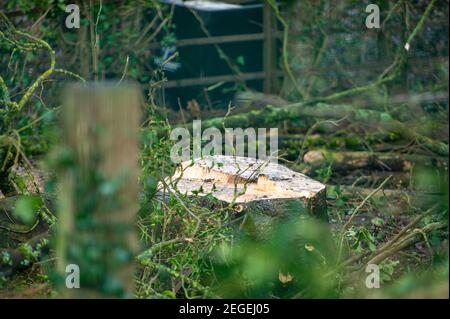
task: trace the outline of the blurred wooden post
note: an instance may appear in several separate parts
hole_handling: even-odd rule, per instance
[[[92,83],[84,86],[71,86],[65,91],[61,122],[63,146],[71,156],[59,177],[59,185],[60,205],[58,219],[56,247],[57,261],[57,271],[63,278],[67,278],[66,267],[70,264],[78,265],[80,270],[80,288],[68,289],[63,281],[61,285],[61,297],[82,298],[97,297],[132,297],[134,289],[134,258],[137,248],[137,237],[135,228],[136,216],[138,208],[138,138],[140,114],[140,93],[137,87],[130,85],[119,85],[106,83]]]
[[[263,18],[263,31],[264,35],[263,54],[264,83],[264,93],[268,94],[272,93],[275,89],[277,79],[276,76],[276,36],[275,38],[276,30],[276,20],[274,12],[271,6],[268,1],[264,1]]]

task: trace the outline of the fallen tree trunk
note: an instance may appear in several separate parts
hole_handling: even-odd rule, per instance
[[[18,271],[28,268],[41,259],[43,255],[47,254],[49,251],[49,233],[45,232],[34,237],[25,243],[21,244],[15,249],[8,248],[6,249],[0,249],[0,278],[9,276]]]
[[[372,199],[378,202],[383,207],[382,214],[384,215],[401,214],[408,210],[409,207],[420,208],[425,208],[437,203],[445,201],[445,194],[441,193],[435,193],[416,191],[412,191],[393,189],[383,189],[383,190],[372,195]],[[368,188],[345,186],[339,186],[342,197],[343,196],[349,198],[365,198],[374,191],[372,188]],[[333,196],[334,187],[329,187],[330,193]]]
[[[425,226],[421,229],[415,229],[410,232],[390,246],[385,248],[383,247],[368,258],[367,264],[380,264],[384,260],[389,257],[406,248],[411,246],[416,243],[422,240],[426,234],[439,230],[447,229],[449,226],[442,223],[436,222],[437,223],[432,223]]]
[[[301,103],[295,103],[280,107],[267,106],[261,109],[239,114],[223,117],[213,118],[202,122],[202,128],[215,127],[219,128],[224,127],[234,128],[239,127],[243,128],[248,127],[267,127],[276,123],[286,120],[298,119],[304,117],[308,117],[330,119],[344,119],[368,125],[375,125],[377,129],[382,129],[386,134],[393,133],[399,134],[404,138],[414,140],[433,152],[439,155],[448,156],[449,152],[448,144],[434,140],[424,135],[427,131],[426,127],[422,129],[420,124],[413,124],[405,123],[395,120],[387,113],[371,110],[364,109],[351,105],[344,104],[340,105],[333,105],[322,103],[318,103],[312,106],[306,106]]]
[[[55,217],[53,214],[55,202],[53,198],[46,194],[40,194],[32,193],[26,196],[24,195],[16,195],[0,199],[0,247],[9,248],[16,247],[20,244],[28,241],[41,233],[48,231],[50,225],[54,223]],[[34,203],[32,220],[28,220],[26,223],[14,214],[19,201],[23,199],[28,200]]]
[[[388,183],[390,188],[410,188],[412,180],[412,175],[410,171],[406,172],[402,171],[398,172],[388,171],[382,171],[369,169],[367,170],[355,170],[341,177],[340,180],[341,185],[351,185],[363,188],[371,188],[375,186],[373,185],[378,185],[384,180],[391,176],[391,177]]]
[[[290,104],[290,102],[280,97],[280,96],[253,91],[245,91],[241,92],[238,92],[235,96],[234,100],[234,104],[240,107],[250,107],[261,108],[270,105],[277,107],[282,107]]]
[[[300,134],[279,134],[278,136],[279,144],[288,146],[295,143],[302,145],[306,148],[316,147],[317,148],[339,149],[360,150],[367,150],[368,143],[374,149],[378,151],[386,151],[394,148],[394,146],[383,144],[387,142],[396,142],[400,137],[395,135],[391,136],[385,134],[373,133],[363,135],[355,133],[351,133],[344,136],[338,135],[312,134],[308,135]]]
[[[408,107],[408,111],[401,107],[398,107],[393,110],[391,114],[401,121],[406,121],[415,120],[425,115],[424,110],[417,105],[421,103],[444,102],[448,100],[448,92],[427,92],[419,94],[402,94],[394,96],[383,102],[391,106],[401,106]],[[234,104],[238,106],[241,109],[247,109],[252,108],[256,109],[271,105],[275,107],[283,107],[292,103],[276,95],[269,94],[253,91],[244,91],[237,93],[234,99]],[[379,105],[379,101],[367,101],[367,96],[359,99],[352,99],[352,103],[355,103],[363,108],[378,110],[383,109],[383,106]]]
[[[369,152],[351,152],[347,151],[337,152],[331,151],[324,149],[312,150],[306,153],[303,158],[304,163],[309,164],[306,173],[310,172],[325,165],[331,165],[333,170],[342,172],[365,168],[372,168],[390,171],[408,171],[412,168],[414,164],[419,164],[427,166],[442,166],[448,163],[448,158],[433,157],[411,154],[391,153]]]
[[[419,197],[425,196],[429,196],[435,198],[436,198],[441,196],[445,194],[430,193],[415,191],[409,191],[394,189],[383,189],[382,191],[377,193],[372,196],[372,198],[388,197],[392,199],[397,199],[405,195]],[[343,195],[352,196],[359,195],[363,197],[367,197],[374,189],[368,188],[345,186],[340,185],[339,187],[343,190]]]

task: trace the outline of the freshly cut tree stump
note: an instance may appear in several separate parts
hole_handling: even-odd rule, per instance
[[[246,225],[255,232],[263,235],[267,234],[267,230],[272,227],[275,221],[286,217],[307,216],[313,216],[328,222],[326,206],[326,186],[321,183],[310,178],[303,174],[295,172],[279,164],[249,158],[217,155],[191,161],[183,162],[174,175],[166,180],[166,183],[183,194],[203,196],[210,194],[215,198],[224,203],[233,205],[236,211],[245,214]]]

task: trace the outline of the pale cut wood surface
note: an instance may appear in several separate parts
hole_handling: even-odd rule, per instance
[[[229,203],[241,204],[248,208],[257,209],[266,215],[275,216],[281,214],[280,208],[295,201],[308,210],[308,213],[322,217],[326,217],[326,205],[325,201],[326,191],[326,185],[314,180],[303,174],[295,172],[280,164],[250,158],[216,155],[182,163],[174,175],[166,180],[167,184],[177,189],[180,193],[190,195],[197,194],[201,196],[210,194],[222,202]]]
[[[181,178],[178,184],[178,189],[184,193],[189,193],[202,187],[205,193],[210,193],[214,184],[216,189],[213,193],[215,197],[223,201],[230,203],[236,195],[235,203],[243,203],[263,199],[298,198],[312,198],[325,189],[325,185],[310,178],[303,174],[295,172],[279,164],[261,161],[250,158],[226,156],[210,156],[199,160],[183,162],[173,177],[175,179]],[[235,194],[235,185],[237,188],[237,194]]]

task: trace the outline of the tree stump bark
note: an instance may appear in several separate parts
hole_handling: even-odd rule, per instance
[[[192,161],[183,162],[174,175],[166,180],[166,184],[183,194],[205,196],[209,194],[225,204],[233,205],[236,212],[244,214],[245,218],[242,224],[246,229],[259,236],[264,238],[268,236],[276,221],[298,216],[313,217],[324,221],[328,221],[326,205],[326,186],[321,183],[310,178],[305,175],[291,170],[281,165],[251,158],[216,155],[206,157]]]

